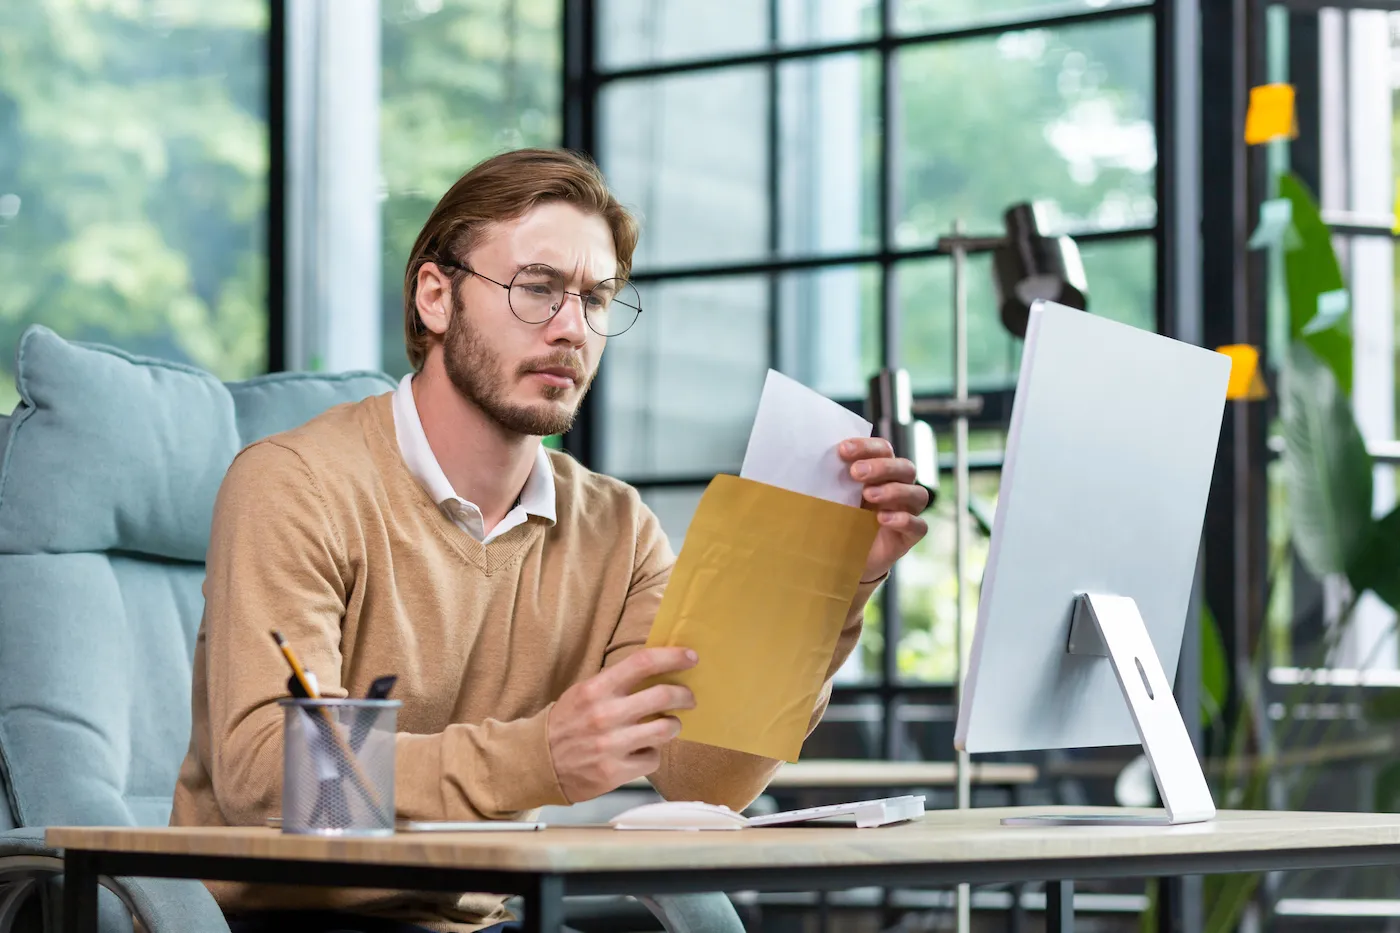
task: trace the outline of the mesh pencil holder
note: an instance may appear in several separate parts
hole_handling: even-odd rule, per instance
[[[358,836],[392,835],[394,831],[394,777],[396,719],[400,701],[356,699],[287,699],[279,701],[284,710],[284,756],[281,829],[283,833]]]

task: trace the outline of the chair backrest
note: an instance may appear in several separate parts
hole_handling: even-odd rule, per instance
[[[21,401],[11,416],[0,419],[0,790],[0,825],[164,825],[177,773],[189,740],[191,662],[203,605],[201,588],[214,499],[223,475],[239,448],[261,437],[294,427],[332,406],[391,390],[394,382],[384,373],[276,374],[228,384],[198,369],[63,339],[36,325],[20,339],[16,375]]]

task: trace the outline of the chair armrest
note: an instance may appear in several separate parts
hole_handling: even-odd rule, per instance
[[[100,927],[104,933],[131,933],[133,916],[147,933],[229,933],[229,927],[213,897],[202,883],[195,881],[104,876],[99,880],[105,890],[99,892]],[[31,896],[44,897],[43,884],[62,878],[62,853],[44,844],[44,829],[24,828],[0,833],[0,933],[8,933],[24,901]],[[52,910],[45,909],[46,926],[56,930],[60,926],[59,899],[53,898]]]

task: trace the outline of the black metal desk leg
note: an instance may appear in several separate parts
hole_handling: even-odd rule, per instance
[[[1045,885],[1046,893],[1046,933],[1074,933],[1073,881],[1047,881]]]
[[[563,926],[563,913],[564,879],[557,875],[542,875],[535,878],[530,890],[525,896],[525,914],[522,925],[522,933],[560,933]]]
[[[71,850],[65,850],[63,888],[63,933],[97,933],[97,904],[98,882],[97,859],[93,853]]]

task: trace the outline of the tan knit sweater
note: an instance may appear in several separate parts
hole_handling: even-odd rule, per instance
[[[558,501],[556,525],[536,516],[484,546],[453,524],[409,473],[397,448],[389,394],[332,409],[301,428],[251,445],[232,464],[217,499],[204,590],[206,606],[194,660],[192,740],[175,791],[172,825],[259,825],[280,811],[282,715],[276,701],[285,695],[288,670],[268,631],[280,628],[327,696],[363,695],[376,676],[397,673],[396,809],[401,817],[431,820],[524,818],[541,805],[566,804],[548,752],[547,715],[564,689],[623,659],[644,644],[674,560],[658,521],[630,486],[584,469],[565,454],[551,453]],[[294,907],[328,907],[389,914],[443,930],[470,931],[505,918],[500,897],[210,883],[225,911]],[[679,740],[668,745],[652,783],[668,799],[698,799],[743,808],[762,792],[779,762]],[[854,648],[870,586],[860,587],[827,676]],[[811,722],[819,720],[829,692],[824,690]]]

